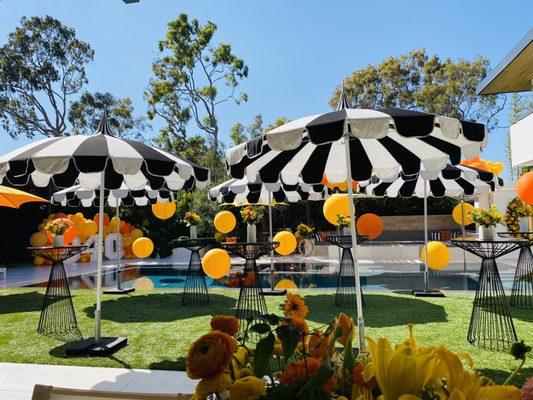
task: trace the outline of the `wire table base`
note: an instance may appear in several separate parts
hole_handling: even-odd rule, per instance
[[[511,307],[523,309],[533,310],[533,255],[530,247],[533,245],[533,232],[504,232],[498,234],[502,237],[521,238],[528,240],[527,244],[521,247],[514,277],[510,300]]]
[[[475,296],[467,338],[469,343],[485,349],[500,351],[507,351],[513,342],[518,340],[500,276],[497,267],[496,258],[504,255],[517,249],[523,244],[523,240],[517,239],[503,239],[491,241],[484,241],[470,238],[451,239],[453,244],[482,258],[478,284]]]
[[[256,259],[268,253],[280,244],[277,242],[259,242],[257,243],[223,243],[222,247],[231,253],[245,259],[245,263],[242,282],[240,286],[239,296],[236,308],[236,316],[240,321],[240,331],[246,326],[247,321],[254,320],[260,315],[265,315],[268,311],[262,289],[259,280],[259,274]],[[252,338],[253,341],[259,338]]]
[[[64,247],[29,247],[33,255],[43,258],[52,262],[51,270],[43,302],[37,330],[40,333],[66,342],[84,339],[77,325],[77,320],[73,304],[68,281],[65,271],[63,261],[85,250],[87,246],[66,246]]]
[[[357,306],[356,295],[355,274],[354,261],[351,250],[352,244],[352,240],[351,235],[340,235],[334,234],[326,239],[330,243],[334,244],[342,249],[342,253],[339,266],[339,271],[337,277],[337,285],[335,297],[335,306],[344,308],[355,309]],[[368,240],[368,236],[361,236],[357,235],[357,242],[358,244]],[[362,287],[360,289],[363,307],[365,303]]]
[[[209,294],[205,278],[205,274],[202,268],[200,253],[200,250],[212,244],[214,239],[210,238],[200,238],[196,239],[187,239],[174,241],[174,247],[184,247],[191,251],[182,298],[182,305],[186,305],[199,306],[208,304],[210,300]]]

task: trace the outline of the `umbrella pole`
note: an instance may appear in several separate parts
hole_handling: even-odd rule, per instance
[[[357,248],[357,240],[355,228],[355,209],[353,201],[354,199],[352,182],[351,161],[350,149],[349,142],[350,136],[347,130],[346,122],[345,121],[344,130],[344,141],[347,175],[350,218],[350,226],[352,241],[352,246],[351,250],[354,261],[356,305],[357,305],[357,321],[359,340],[359,349],[361,350],[365,348],[364,319],[363,315],[359,265],[359,260]]]
[[[116,218],[117,224],[116,228],[117,236],[117,240],[116,244],[117,248],[116,250],[117,256],[117,288],[119,291],[122,290],[122,281],[121,277],[122,273],[120,259],[120,234],[119,207],[118,198],[116,198],[116,212],[117,220]]]
[[[270,191],[268,191],[268,201],[269,223],[269,241],[273,241],[273,231],[272,210],[272,196]],[[274,289],[274,252],[273,248],[270,252],[270,271],[271,287],[271,291],[275,290]]]
[[[101,173],[100,179],[99,196],[99,226],[97,256],[98,263],[97,270],[97,298],[95,314],[95,324],[94,328],[95,332],[95,343],[99,345],[101,338],[101,311],[102,289],[102,279],[103,257],[103,239],[104,217],[104,202],[105,168]]]
[[[427,182],[424,178],[423,183],[424,181],[424,246],[425,252],[424,275],[424,279],[425,291],[429,293],[429,279],[428,266],[429,262],[428,243],[428,215],[427,192]]]

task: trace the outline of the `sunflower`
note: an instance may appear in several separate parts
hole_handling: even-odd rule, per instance
[[[219,331],[211,331],[193,342],[187,353],[186,360],[186,370],[188,377],[194,379],[211,378],[223,372],[227,368],[231,361],[237,345],[234,339],[226,333]]]
[[[308,307],[306,306],[304,301],[299,295],[288,292],[286,295],[286,299],[284,307],[284,315],[291,318],[296,317],[301,318],[305,318],[308,312]]]
[[[232,316],[221,315],[213,316],[210,323],[212,330],[217,330],[225,333],[231,336],[235,336],[235,335],[239,330],[239,320]]]
[[[230,392],[230,400],[257,400],[262,396],[266,394],[266,388],[263,380],[253,376],[247,376],[234,381],[229,390]]]

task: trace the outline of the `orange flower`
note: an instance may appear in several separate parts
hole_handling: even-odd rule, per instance
[[[286,299],[284,307],[284,315],[291,318],[294,317],[305,318],[308,312],[308,307],[306,306],[304,301],[299,295],[288,292],[286,295]]]
[[[355,328],[354,326],[353,319],[349,317],[344,313],[340,313],[335,322],[336,329],[340,328],[342,333],[340,337],[338,338],[338,342],[344,346],[349,336],[353,334]]]
[[[308,338],[307,343],[307,350],[310,356],[316,358],[323,358],[327,355],[332,358],[333,354],[333,346],[330,347],[331,341],[331,337],[325,337],[320,330],[316,330],[311,332]]]
[[[232,316],[221,315],[213,316],[210,323],[212,330],[217,330],[225,333],[233,337],[239,330],[239,320]]]
[[[279,380],[281,384],[291,387],[297,386],[303,381],[316,374],[322,362],[320,359],[309,357],[309,358],[300,360],[288,365],[284,372],[279,375]],[[332,378],[322,387],[324,391],[328,393],[332,391],[336,385],[336,379]]]
[[[372,389],[375,387],[376,383],[375,377],[373,377],[367,382],[364,378],[364,371],[367,365],[368,364],[362,363],[358,363],[354,369],[353,369],[351,377],[352,384],[355,384],[361,387],[366,387]]]
[[[188,377],[194,379],[209,378],[221,373],[227,368],[231,361],[235,352],[237,346],[236,342],[232,337],[225,333],[220,331],[211,331],[193,342],[187,353],[186,360],[186,370]]]
[[[297,327],[301,334],[304,334],[308,332],[308,327],[307,323],[304,318],[295,317],[291,317],[291,322],[289,323],[284,323],[284,325],[293,326]]]

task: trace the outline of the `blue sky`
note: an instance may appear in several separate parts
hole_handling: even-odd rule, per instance
[[[165,34],[166,22],[183,12],[204,22],[209,19],[219,26],[214,42],[226,42],[232,45],[235,54],[244,59],[250,69],[250,74],[240,87],[249,94],[249,101],[241,106],[225,105],[218,112],[224,140],[234,122],[250,123],[253,115],[262,113],[266,124],[280,115],[295,118],[328,110],[327,103],[336,85],[354,70],[379,62],[389,56],[401,54],[424,46],[430,53],[445,57],[470,59],[477,55],[486,56],[494,66],[522,37],[530,27],[533,4],[531,0],[470,2],[466,1],[330,1],[302,0],[298,1],[144,0],[136,4],[126,5],[120,0],[0,0],[0,43],[5,42],[7,34],[17,26],[21,17],[48,14],[75,28],[80,39],[89,42],[96,52],[94,63],[88,67],[89,91],[108,91],[118,96],[133,98],[137,114],[145,113],[146,107],[142,94],[151,75],[151,63],[157,55],[157,43]],[[491,134],[484,158],[504,161],[505,131],[496,131]],[[0,155],[25,143],[25,139],[13,141],[0,129]],[[507,109],[501,116],[501,125],[507,124]],[[153,133],[157,132],[160,123],[153,122]],[[197,133],[196,127],[191,127],[190,133]]]

